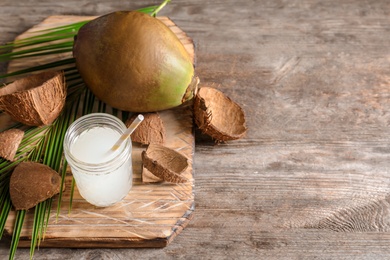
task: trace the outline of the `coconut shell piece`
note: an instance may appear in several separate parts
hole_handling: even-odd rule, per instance
[[[19,129],[10,129],[0,133],[0,157],[1,157],[7,160],[12,161],[14,160],[17,150],[22,140],[25,132]]]
[[[61,178],[59,174],[46,165],[34,162],[22,162],[17,166],[15,168],[10,179],[10,194],[12,203],[16,210],[26,210],[49,198],[60,192]]]
[[[18,79],[12,83],[11,83],[0,89],[0,109],[5,111],[14,120],[30,126],[39,126],[51,124],[59,115],[65,103],[66,93],[66,88],[64,74],[62,71],[48,71]]]
[[[225,142],[225,141],[238,139],[244,136],[247,129],[245,125],[245,117],[243,109],[235,102],[220,91],[212,87],[204,86],[199,89],[194,101],[194,112],[195,122],[202,132],[210,136],[218,142]]]
[[[146,145],[153,143],[164,144],[165,140],[165,129],[162,121],[158,112],[150,113],[143,114],[144,119],[131,135],[131,141],[139,143]],[[125,122],[125,126],[129,127],[137,115],[134,115]]]
[[[188,159],[182,154],[170,148],[161,145],[155,144],[150,144],[147,149],[147,150],[142,152],[142,157],[143,167],[164,181],[174,183],[183,183],[188,181],[188,179],[180,175],[188,166]]]
[[[156,176],[144,167],[142,169],[142,182],[147,183],[157,183],[162,182],[164,181],[160,178]]]

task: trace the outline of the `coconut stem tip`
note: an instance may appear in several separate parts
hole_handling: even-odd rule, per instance
[[[167,5],[171,0],[166,0],[164,1],[158,6],[156,8],[151,14],[151,16],[156,17],[157,13]]]
[[[134,131],[144,119],[144,116],[141,114],[139,114],[134,120],[131,124],[123,134],[113,146],[111,149],[111,151],[115,151],[116,150],[121,146],[122,142],[126,140]]]

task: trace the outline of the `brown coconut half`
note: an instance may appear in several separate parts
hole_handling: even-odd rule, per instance
[[[26,210],[31,208],[43,201],[54,196],[60,192],[61,182],[61,178],[59,174],[46,165],[34,162],[22,162],[14,169],[10,179],[10,194],[12,203],[16,210]]]
[[[153,143],[160,144],[164,144],[165,140],[165,129],[162,121],[159,115],[156,111],[155,113],[147,113],[143,114],[144,119],[131,135],[131,141],[139,143],[146,145]],[[134,120],[137,115],[134,115],[125,122],[125,126],[129,127]]]
[[[188,167],[188,159],[182,154],[170,148],[157,144],[150,144],[147,149],[147,150],[142,152],[142,157],[143,167],[164,181],[174,183],[184,183],[189,180],[180,174]]]
[[[10,129],[0,133],[0,157],[1,157],[7,160],[12,161],[14,160],[17,150],[22,140],[25,132],[19,129]]]
[[[66,89],[64,73],[61,71],[48,71],[18,79],[11,83],[0,89],[0,109],[4,111],[11,116],[13,120],[32,126],[39,126],[51,124],[59,115],[65,103],[66,93]]]
[[[213,87],[204,86],[199,89],[194,101],[194,112],[195,122],[202,132],[210,136],[218,142],[225,142],[225,141],[238,139],[244,136],[247,129],[245,125],[245,115],[243,110],[237,103],[233,101],[222,92]]]

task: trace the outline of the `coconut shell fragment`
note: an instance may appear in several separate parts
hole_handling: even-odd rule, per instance
[[[142,167],[142,182],[145,183],[159,183],[164,181],[160,178],[156,176],[144,167]]]
[[[57,118],[62,110],[65,103],[66,93],[66,88],[64,74],[62,71],[48,71],[18,79],[4,87],[0,88],[0,109],[3,110],[10,115],[13,120],[20,122],[26,125],[35,126],[49,125]]]
[[[19,129],[10,129],[0,133],[0,157],[13,162],[18,148],[22,140],[25,132]]]
[[[189,180],[180,174],[188,167],[188,159],[182,154],[170,148],[161,145],[155,144],[150,144],[147,149],[147,150],[142,152],[142,159],[143,167],[164,181],[174,183],[184,183]]]
[[[16,210],[26,210],[31,208],[43,201],[54,196],[60,192],[61,182],[61,178],[59,174],[46,165],[34,162],[22,162],[14,169],[10,179],[10,194],[12,203]]]
[[[194,101],[194,112],[195,122],[202,132],[210,136],[218,142],[225,142],[225,141],[238,139],[244,136],[247,129],[245,125],[245,117],[243,109],[235,102],[233,101],[223,93],[215,88],[207,86],[204,86],[199,89]]]
[[[131,135],[131,141],[139,143],[146,145],[153,143],[160,144],[164,144],[166,132],[162,121],[159,115],[156,111],[155,113],[149,113],[143,114],[144,119]],[[134,115],[125,122],[125,126],[129,127],[137,115]]]

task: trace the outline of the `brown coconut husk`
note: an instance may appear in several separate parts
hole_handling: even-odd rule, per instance
[[[158,183],[163,182],[163,179],[160,178],[156,176],[144,167],[142,167],[142,182],[145,183]]]
[[[54,196],[60,192],[61,182],[61,178],[59,174],[46,165],[34,162],[22,162],[14,169],[10,179],[10,194],[12,203],[16,210],[26,210],[31,208],[43,201]]]
[[[155,144],[150,144],[147,149],[147,150],[142,152],[142,157],[143,167],[145,168],[153,174],[164,181],[174,183],[184,183],[188,181],[188,179],[180,175],[188,166],[188,159],[182,154],[170,148],[161,145]]]
[[[10,129],[0,133],[0,157],[13,162],[18,148],[22,140],[25,132],[19,129]]]
[[[144,119],[131,135],[131,141],[139,143],[146,145],[153,143],[160,144],[164,144],[165,140],[166,131],[162,121],[158,112],[148,113],[143,114]],[[138,115],[134,115],[127,120],[126,120],[125,124],[128,128],[137,116]]]
[[[224,142],[229,140],[233,140],[241,138],[245,135],[247,129],[245,125],[245,117],[243,109],[235,102],[220,91],[213,87],[209,86],[204,86],[199,89],[194,101],[194,112],[195,122],[202,132],[210,136],[218,142]]]
[[[65,103],[66,93],[66,89],[64,73],[61,71],[47,71],[20,79],[13,82],[0,89],[0,108],[12,117],[13,120],[32,126],[50,125],[59,115]]]

